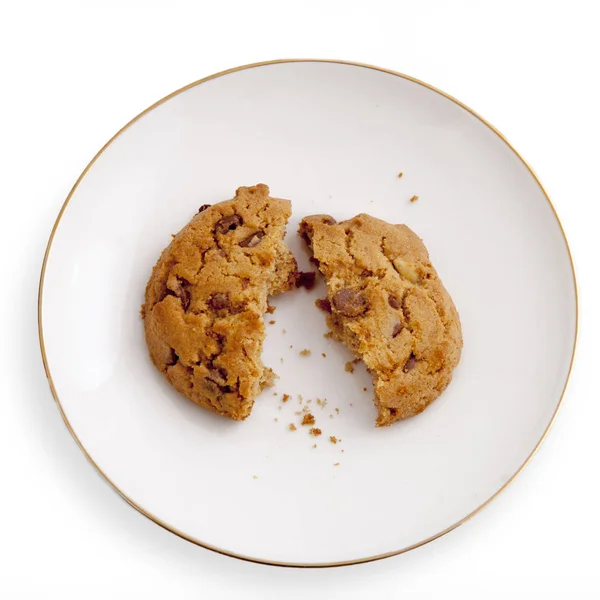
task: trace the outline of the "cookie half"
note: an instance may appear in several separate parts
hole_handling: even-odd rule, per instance
[[[430,262],[428,253],[420,238],[405,225],[393,225],[365,214],[361,214],[349,220],[338,223],[328,215],[308,216],[301,223],[299,232],[312,250],[313,260],[327,280],[327,299],[317,301],[317,305],[328,312],[327,322],[335,338],[347,345],[358,358],[362,359],[373,378],[376,406],[378,410],[377,425],[382,426],[413,416],[423,411],[450,383],[453,370],[459,362],[462,346],[462,335],[459,317],[452,300]]]
[[[152,361],[176,389],[195,403],[235,420],[243,420],[249,415],[256,397],[273,378],[273,372],[262,364],[261,353],[265,332],[263,317],[268,307],[267,297],[284,292],[294,287],[297,277],[297,264],[284,242],[286,224],[291,212],[291,202],[270,197],[267,185],[259,184],[252,187],[240,187],[232,200],[201,207],[198,214],[177,234],[158,260],[146,288],[145,302],[142,308],[146,339]]]

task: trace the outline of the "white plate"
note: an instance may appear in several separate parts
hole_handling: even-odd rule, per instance
[[[154,105],[120,131],[90,163],[66,200],[50,240],[42,274],[40,298],[40,336],[49,382],[69,429],[92,462],[117,491],[147,517],[195,543],[239,557],[276,564],[317,565],[359,562],[398,553],[440,536],[473,515],[511,481],[539,446],[557,411],[570,370],[577,324],[576,287],[568,246],[556,215],[536,176],[496,130],[456,100],[412,78],[373,67],[330,61],[282,61],[235,69],[192,84]],[[177,394],[149,362],[139,311],[145,284],[161,250],[202,204],[231,198],[237,186],[267,182],[273,195],[293,199],[293,215],[286,238],[303,268],[310,266],[295,229],[302,215],[326,211],[341,220],[362,211],[413,228],[424,240],[461,316],[464,336],[463,358],[447,391],[421,416],[377,430],[369,378],[362,367],[350,375],[343,368],[350,355],[341,345],[325,338],[324,315],[312,305],[323,289],[293,292],[275,300],[275,325],[269,325],[263,360],[281,375],[275,390],[265,391],[247,422],[236,423],[205,411]],[[299,394],[310,400],[323,436],[315,440],[303,427],[291,433],[287,424],[298,421]],[[316,397],[328,399],[325,410],[316,405]],[[284,405],[279,398],[284,392],[294,397]],[[303,347],[313,351],[310,357],[298,356]],[[329,435],[343,439],[330,444]]]

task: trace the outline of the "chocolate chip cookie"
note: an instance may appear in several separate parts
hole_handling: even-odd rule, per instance
[[[423,411],[450,383],[453,370],[459,362],[462,346],[462,335],[459,317],[452,300],[444,287],[430,261],[428,253],[420,238],[405,225],[393,225],[364,214],[339,223],[327,215],[307,216],[301,223],[299,232],[312,250],[312,260],[327,279],[328,297],[317,301],[317,305],[328,313],[327,322],[335,338],[347,345],[357,357],[362,359],[373,378],[376,406],[378,410],[377,425],[382,426],[413,416]]]
[[[269,188],[262,183],[252,187],[239,187],[233,199],[212,206],[203,205],[196,216],[177,234],[158,260],[146,288],[145,302],[142,308],[146,339],[153,363],[176,389],[195,403],[235,420],[243,420],[249,415],[256,397],[273,378],[273,372],[262,364],[261,353],[265,332],[263,317],[268,307],[267,298],[291,289],[297,281],[297,264],[283,240],[291,208],[290,201],[269,197]]]

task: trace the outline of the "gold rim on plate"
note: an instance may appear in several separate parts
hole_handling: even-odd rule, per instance
[[[78,446],[97,471],[126,502],[150,520],[179,537],[211,551],[246,561],[268,565],[303,568],[319,568],[352,565],[379,560],[404,553],[424,545],[441,537],[466,522],[488,505],[507,488],[528,464],[545,439],[561,406],[572,370],[578,334],[578,324],[579,318],[577,285],[574,266],[570,249],[561,221],[546,191],[532,168],[500,132],[492,125],[470,108],[452,96],[431,85],[410,76],[391,70],[357,62],[328,59],[279,59],[240,66],[217,73],[191,83],[167,95],[134,117],[111,138],[97,153],[85,168],[74,184],[62,206],[51,232],[44,256],[40,278],[38,297],[38,334],[43,362],[50,389],[65,424]],[[559,401],[547,427],[535,447],[525,461],[504,485],[486,501],[469,514],[444,530],[428,538],[404,548],[386,553],[353,560],[325,563],[295,563],[274,561],[246,556],[216,547],[191,537],[169,525],[147,511],[124,494],[101,469],[86,450],[68,421],[53,383],[44,344],[42,317],[43,290],[46,268],[52,244],[60,221],[80,183],[98,159],[114,140],[142,117],[172,98],[190,89],[213,79],[243,70],[270,65],[295,62],[309,62],[332,63],[371,69],[400,77],[422,86],[450,100],[474,116],[498,136],[515,154],[529,171],[544,195],[555,217],[565,244],[571,267],[575,297],[575,333],[569,369]]]

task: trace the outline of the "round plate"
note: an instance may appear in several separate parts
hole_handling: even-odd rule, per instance
[[[576,285],[567,243],[550,201],[532,171],[498,132],[458,101],[413,78],[373,67],[334,61],[278,61],[233,69],[189,85],[154,105],[125,126],[92,160],[67,198],[51,236],[42,270],[39,311],[42,351],[52,391],[71,433],[99,472],[134,507],[159,524],[197,544],[239,557],[274,564],[317,566],[354,563],[396,554],[441,536],[476,513],[516,476],[542,441],[560,404],[573,357],[577,318]],[[343,368],[351,356],[342,345],[326,338],[324,316],[313,304],[324,292],[322,281],[314,291],[297,290],[274,300],[263,358],[281,376],[275,388],[264,391],[246,422],[234,422],[212,414],[178,395],[150,363],[139,312],[146,282],[162,249],[202,204],[231,198],[238,186],[266,182],[274,196],[292,199],[293,211],[286,238],[304,271],[309,268],[308,256],[295,231],[302,215],[326,212],[341,220],[363,211],[393,223],[406,223],[423,238],[435,265],[461,314],[465,350],[450,387],[420,416],[377,430],[370,378],[361,365],[351,374]],[[310,406],[323,435],[317,439],[299,425],[300,395]]]

